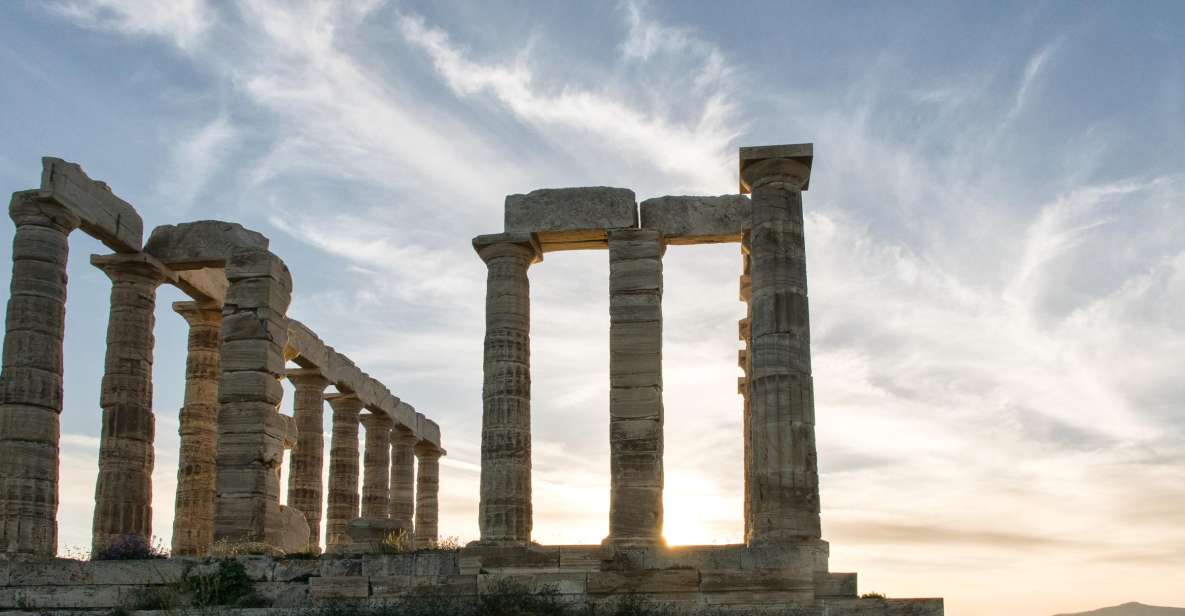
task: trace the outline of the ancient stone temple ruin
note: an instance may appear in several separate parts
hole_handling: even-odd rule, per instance
[[[97,554],[118,541],[151,540],[155,422],[152,408],[155,298],[158,285],[173,284],[193,299],[172,306],[189,327],[189,351],[180,416],[180,455],[172,545],[173,555],[206,555],[220,541],[261,543],[281,553],[320,549],[321,514],[328,496],[326,545],[332,550],[371,540],[372,529],[414,531],[416,541],[427,546],[436,540],[437,461],[442,454],[439,427],[287,314],[293,281],[282,259],[268,250],[268,238],[230,222],[202,221],[157,227],[143,244],[141,216],[103,184],[89,179],[79,166],[54,158],[45,158],[40,188],[14,193],[9,210],[16,227],[0,390],[0,553],[52,558],[57,539],[59,415],[62,411],[64,326],[69,233],[79,228],[115,251],[89,259],[112,280],[105,367],[101,388],[102,419],[92,543]],[[326,399],[334,411],[328,490],[323,489],[323,409]],[[357,491],[359,471],[358,425],[366,427],[365,495],[360,512]],[[280,503],[280,468],[286,449],[292,449],[287,504]],[[285,377],[297,389],[291,416],[279,412]],[[412,502],[418,457],[420,503]]]
[[[260,235],[229,223],[205,221],[157,228],[141,248],[139,218],[129,206],[71,164],[47,158],[41,189],[14,194],[12,212],[17,228],[0,401],[0,547],[9,554],[49,558],[54,552],[66,235],[77,226],[103,240],[117,254],[91,258],[114,282],[103,396],[103,428],[94,531],[96,549],[123,535],[149,536],[153,417],[151,406],[152,306],[156,285],[170,281],[195,299],[174,305],[191,328],[172,559],[140,563],[43,561],[32,571],[0,561],[0,608],[91,609],[129,606],[143,589],[172,588],[210,565],[201,558],[220,540],[251,539],[276,548],[273,555],[248,557],[253,588],[274,608],[300,608],[344,602],[371,606],[423,599],[429,595],[474,596],[500,592],[507,581],[532,591],[549,590],[570,603],[595,606],[634,596],[692,613],[701,609],[808,616],[941,616],[943,600],[858,597],[855,574],[830,571],[828,543],[822,539],[810,354],[802,193],[808,188],[813,160],[812,144],[740,148],[740,195],[668,196],[637,202],[632,190],[606,187],[547,189],[506,197],[504,230],[472,240],[487,270],[478,539],[463,547],[437,545],[438,458],[442,455],[439,428],[285,314],[292,288],[289,272]],[[743,401],[745,541],[737,545],[667,546],[663,539],[662,259],[668,244],[739,243],[741,256],[738,391]],[[528,271],[551,251],[607,249],[610,275],[610,481],[608,534],[599,545],[540,545],[532,540],[530,295]],[[327,497],[321,487],[323,400],[333,410]],[[297,546],[316,545],[324,509],[327,554],[318,559],[285,558]],[[288,503],[279,503],[278,470],[284,448],[292,448]],[[291,418],[279,412],[282,377],[297,387]],[[388,550],[391,533],[410,533],[415,542],[405,549]],[[359,424],[365,429],[365,450],[358,450]]]

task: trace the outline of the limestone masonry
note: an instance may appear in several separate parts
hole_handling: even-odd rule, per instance
[[[472,245],[487,267],[478,541],[448,550],[438,545],[439,459],[444,454],[439,427],[287,314],[294,278],[263,235],[224,221],[200,221],[157,227],[142,244],[142,222],[134,209],[72,163],[46,157],[40,189],[14,193],[10,210],[16,229],[0,389],[0,609],[93,610],[130,606],[147,589],[180,583],[230,546],[249,544],[271,556],[242,557],[257,593],[278,609],[346,602],[373,606],[432,594],[475,595],[497,591],[499,580],[556,591],[567,601],[591,605],[631,594],[690,609],[718,608],[801,615],[942,615],[942,599],[857,598],[856,574],[830,571],[828,543],[822,539],[809,332],[802,194],[809,185],[814,147],[801,144],[740,148],[740,195],[668,196],[638,202],[629,189],[604,187],[548,189],[507,196],[503,232],[476,237]],[[663,485],[662,261],[668,244],[739,243],[744,318],[738,322],[744,450],[744,544],[670,547],[663,540]],[[599,546],[544,546],[532,541],[530,293],[529,268],[551,251],[607,249],[610,275],[610,507],[607,535]],[[92,543],[96,553],[130,538],[150,539],[154,429],[152,400],[154,304],[157,286],[172,283],[193,299],[172,306],[190,327],[171,560],[84,563],[55,559],[67,237],[79,227],[116,252],[90,258],[112,281],[106,362],[99,403],[103,415]],[[292,449],[287,502],[280,503],[280,468],[285,450]],[[295,387],[292,416],[281,414],[283,378]],[[325,401],[331,406],[328,461],[324,446]],[[296,561],[283,555],[323,551],[322,557]]]

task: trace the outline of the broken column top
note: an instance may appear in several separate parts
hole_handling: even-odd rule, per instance
[[[739,154],[740,190],[741,194],[749,194],[750,188],[743,177],[746,167],[764,160],[782,158],[793,160],[805,165],[807,169],[807,178],[802,187],[803,192],[809,188],[809,174],[813,159],[813,143],[805,143],[801,144],[793,144],[740,147]]]
[[[638,217],[635,196],[630,189],[607,187],[579,187],[575,188],[541,189],[529,193],[507,195],[505,202],[505,231],[509,233],[521,232],[537,234],[543,251],[600,248],[606,247],[607,229],[638,227]]]

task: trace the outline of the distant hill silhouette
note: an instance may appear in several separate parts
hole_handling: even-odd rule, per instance
[[[1059,614],[1055,616],[1185,616],[1185,608],[1150,606],[1134,602],[1130,602],[1117,606],[1104,608],[1086,612]]]

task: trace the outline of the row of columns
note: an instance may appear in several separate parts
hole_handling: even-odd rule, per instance
[[[739,333],[746,346],[738,358],[745,373],[738,385],[744,399],[745,538],[749,545],[820,538],[817,458],[815,445],[801,192],[809,175],[809,167],[791,158],[769,158],[745,166],[741,177],[751,192],[751,230],[743,237],[741,295],[747,309]],[[610,272],[610,423],[611,483],[608,545],[625,548],[662,544],[663,436],[661,317],[663,236],[647,229],[611,229],[607,231]],[[479,524],[482,544],[517,545],[529,544],[532,522],[530,408],[530,304],[528,267],[542,260],[541,248],[530,233],[504,233],[475,237],[474,247],[488,267],[486,306]]]
[[[207,553],[220,534],[249,536],[259,527],[275,531],[279,504],[278,470],[284,447],[284,423],[276,412],[282,391],[277,379],[287,376],[297,389],[294,413],[299,436],[293,451],[289,490],[289,505],[304,514],[310,528],[309,544],[317,545],[321,520],[323,447],[323,393],[330,381],[314,371],[284,369],[283,347],[287,324],[283,314],[292,286],[285,267],[273,254],[245,254],[227,273],[234,307],[180,301],[173,306],[189,325],[185,394],[180,416],[180,454],[172,544],[175,555]],[[63,349],[69,234],[81,224],[79,218],[61,205],[30,192],[14,193],[9,212],[16,226],[0,386],[0,553],[52,556],[56,551],[59,480],[59,418],[62,408]],[[159,267],[140,254],[94,256],[91,261],[113,281],[100,403],[102,419],[92,550],[101,550],[127,535],[151,539],[155,422],[152,406],[155,290],[166,279]],[[417,543],[425,547],[436,540],[439,448],[420,444],[383,414],[369,414],[368,421],[365,515],[378,517],[397,516],[417,525]],[[353,395],[330,396],[334,422],[329,507],[330,532],[358,515],[357,425],[362,404]],[[395,468],[387,475],[388,445],[395,446]]]

